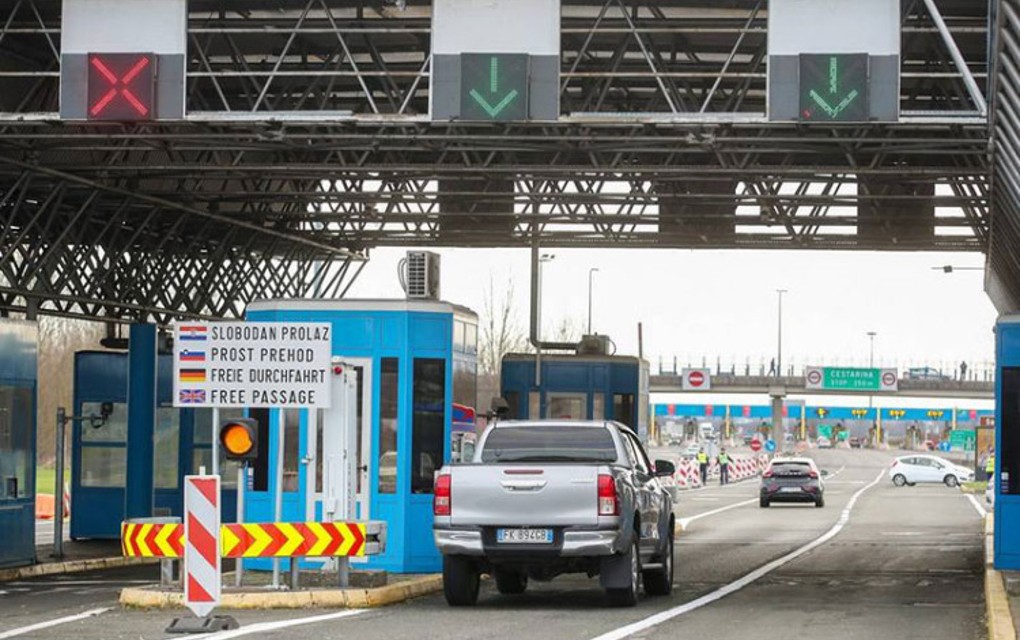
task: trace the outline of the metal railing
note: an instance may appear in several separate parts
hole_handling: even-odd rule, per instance
[[[685,356],[660,356],[652,358],[653,367],[659,375],[678,375],[686,368],[710,369],[715,375],[752,376],[758,377],[773,376],[795,377],[804,375],[806,367],[815,366],[850,367],[870,368],[869,358],[841,357],[798,358],[783,362],[781,371],[775,371],[771,357],[757,356],[741,357],[715,355]],[[995,378],[995,362],[987,360],[957,360],[953,362],[946,361],[898,360],[876,360],[873,366],[877,368],[895,368],[902,379],[934,380],[980,382],[993,382]],[[961,370],[961,363],[966,363],[966,368]]]

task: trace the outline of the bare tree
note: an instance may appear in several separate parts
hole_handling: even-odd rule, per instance
[[[502,359],[507,353],[524,352],[530,349],[527,333],[518,319],[515,301],[515,288],[513,278],[508,279],[505,290],[497,295],[492,276],[484,294],[484,307],[480,334],[479,357],[479,368],[482,373],[498,375]]]
[[[504,292],[497,292],[492,275],[484,293],[484,307],[480,323],[479,358],[479,369],[476,407],[483,411],[488,409],[492,398],[500,396],[500,368],[503,357],[509,353],[530,351],[531,347],[525,329],[518,319],[515,297],[515,289],[513,279],[508,279]]]
[[[580,341],[583,331],[581,322],[579,319],[571,317],[564,317],[559,322],[554,329],[553,334],[552,341],[563,343],[576,343]]]

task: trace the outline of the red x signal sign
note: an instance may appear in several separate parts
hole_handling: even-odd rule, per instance
[[[88,77],[88,100],[87,117],[91,120],[112,120],[129,121],[154,119],[155,79],[155,56],[151,54],[119,54],[89,54]]]

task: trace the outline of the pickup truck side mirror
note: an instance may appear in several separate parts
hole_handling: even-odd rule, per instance
[[[496,397],[491,399],[490,410],[493,415],[501,418],[509,414],[510,410],[508,402],[503,397]]]
[[[822,477],[826,477],[830,475],[830,473],[828,470],[824,470],[824,469],[820,471],[820,473]]]
[[[671,476],[675,473],[676,469],[674,463],[664,460],[656,460],[654,463],[654,475],[658,477]]]

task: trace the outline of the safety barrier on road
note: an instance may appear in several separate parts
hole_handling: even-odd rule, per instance
[[[224,525],[222,529],[222,557],[234,558],[305,557],[359,557],[380,552],[380,534],[384,528],[382,522],[357,523],[335,522],[306,522],[300,523],[236,524]]]
[[[122,552],[124,557],[148,557],[179,558],[183,556],[183,543],[184,525],[177,523],[158,524],[138,522],[123,522],[121,529]]]
[[[766,458],[762,456],[748,457],[741,457],[733,456],[730,461],[729,478],[731,482],[738,481],[757,476],[763,471],[767,463]],[[703,486],[699,466],[695,459],[688,458],[679,458],[676,463],[676,471],[673,477],[677,487],[684,489],[695,489]],[[718,462],[714,458],[709,462],[708,478],[717,478],[720,473]]]
[[[221,557],[227,558],[358,557],[382,553],[385,548],[385,523],[378,521],[362,522],[247,523],[221,525]],[[182,558],[184,525],[177,523],[129,522],[121,523],[122,554],[126,557]]]

